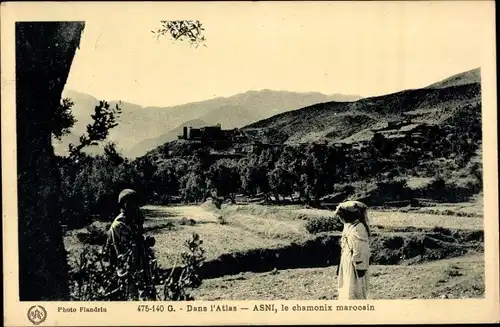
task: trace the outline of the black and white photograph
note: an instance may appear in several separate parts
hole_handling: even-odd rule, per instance
[[[78,8],[66,19],[22,19],[10,21],[12,67],[2,67],[2,96],[10,86],[12,102],[2,102],[2,121],[9,112],[12,132],[8,150],[5,130],[2,134],[2,153],[15,161],[15,169],[9,172],[4,161],[2,175],[14,179],[12,189],[3,184],[3,194],[13,197],[15,216],[4,214],[4,221],[17,226],[4,242],[4,251],[16,251],[4,265],[4,284],[8,278],[18,303],[29,302],[19,321],[26,326],[53,323],[66,313],[107,314],[106,303],[142,301],[130,311],[166,311],[170,304],[183,303],[177,310],[190,315],[217,312],[233,316],[239,314],[313,314],[318,311],[375,311],[379,300],[492,300],[489,288],[498,286],[498,274],[490,271],[498,257],[498,202],[490,203],[486,211],[486,199],[497,201],[497,174],[485,165],[485,152],[496,154],[496,102],[483,102],[496,89],[489,59],[495,41],[485,34],[494,5],[488,1],[434,2],[305,2],[301,4],[290,2],[195,3],[167,6],[124,3],[99,10],[99,3]],[[498,319],[498,303],[488,308],[489,319]],[[230,301],[253,301],[244,308]],[[62,11],[71,11],[69,4],[59,4]],[[8,52],[2,41],[2,56]]]

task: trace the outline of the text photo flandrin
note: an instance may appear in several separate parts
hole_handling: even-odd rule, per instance
[[[484,263],[481,68],[457,66],[454,75],[437,71],[433,80],[422,81],[415,72],[407,71],[409,84],[383,90],[374,79],[368,88],[347,87],[342,95],[335,88],[309,89],[317,69],[329,70],[329,61],[318,58],[314,67],[306,63],[302,92],[292,88],[286,79],[270,78],[261,84],[239,82],[240,94],[227,84],[209,83],[211,77],[203,76],[212,93],[230,95],[213,97],[193,90],[193,99],[161,106],[165,91],[158,76],[174,64],[163,58],[166,50],[177,60],[200,56],[195,69],[185,67],[186,80],[214,66],[231,73],[222,61],[213,62],[212,50],[225,35],[204,21],[152,21],[150,28],[141,32],[142,25],[124,27],[135,31],[126,42],[110,27],[93,28],[93,22],[16,22],[16,89],[19,237],[19,289],[21,301],[134,301],[434,299],[485,298]],[[324,305],[322,311],[371,311],[374,305]],[[278,311],[315,311],[317,307],[298,304],[272,307]],[[236,56],[231,60],[248,74],[259,66]],[[134,67],[135,63],[154,61],[155,69],[145,64],[143,76]],[[101,307],[71,305],[60,310],[96,310]],[[158,103],[140,102],[142,92],[158,97]],[[141,92],[125,87],[139,78]],[[304,26],[303,42],[313,42],[305,36],[316,27]],[[100,86],[96,95],[84,87],[93,83]],[[111,73],[127,68],[127,73],[116,79]],[[209,311],[218,308],[189,306],[193,310]],[[98,56],[106,69],[96,65],[93,56]],[[142,52],[122,51],[140,45]],[[112,59],[122,55],[131,60],[117,62]],[[250,85],[273,85],[258,90]],[[251,41],[245,51],[255,53]],[[406,60],[422,60],[407,53]],[[173,98],[176,84],[168,84]],[[322,30],[327,38],[338,35]],[[352,39],[363,39],[353,31]],[[257,55],[255,61],[269,62]]]

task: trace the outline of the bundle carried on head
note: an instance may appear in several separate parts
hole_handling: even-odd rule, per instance
[[[363,202],[357,201],[349,200],[351,201],[346,201],[338,205],[335,211],[334,215],[339,217],[340,220],[344,222],[353,222],[358,221],[364,224],[369,234],[370,232],[367,212],[369,208]]]

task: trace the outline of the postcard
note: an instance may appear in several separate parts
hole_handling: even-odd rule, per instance
[[[2,153],[4,316],[6,326],[292,325],[499,322],[499,236],[495,25],[493,1],[460,1],[240,2],[3,2],[1,8]]]

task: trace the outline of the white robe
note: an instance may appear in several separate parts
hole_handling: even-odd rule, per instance
[[[357,270],[368,270],[369,265],[370,251],[369,240],[368,233],[365,226],[361,223],[353,223],[355,224],[346,223],[342,232],[341,245],[342,248],[338,278],[338,300],[366,299],[368,291],[368,272],[362,277],[357,276]]]

